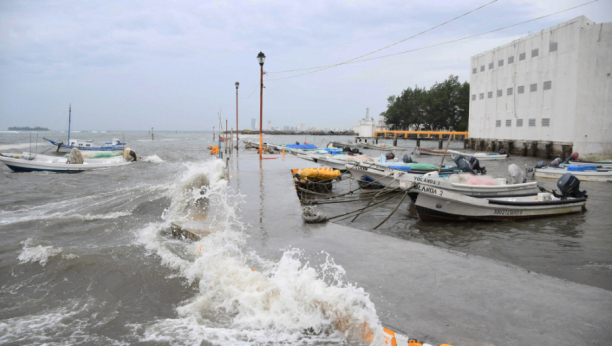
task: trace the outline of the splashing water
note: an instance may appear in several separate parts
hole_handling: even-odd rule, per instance
[[[36,246],[32,246],[33,242],[33,238],[29,238],[23,242],[24,246],[22,251],[18,257],[21,264],[24,264],[30,262],[34,263],[38,262],[41,266],[45,266],[50,258],[62,252],[62,248],[55,248],[52,246],[44,246],[40,245]]]
[[[358,343],[384,344],[384,333],[373,304],[364,290],[347,281],[344,269],[327,256],[323,264],[316,269],[304,262],[305,255],[298,249],[287,249],[276,263],[260,257],[247,246],[246,226],[240,221],[238,214],[242,196],[232,192],[223,176],[223,168],[220,160],[211,160],[200,164],[186,164],[186,170],[176,183],[170,206],[164,213],[163,222],[149,225],[138,232],[138,242],[151,252],[159,256],[163,264],[177,270],[187,283],[197,285],[198,294],[176,309],[177,318],[160,320],[146,326],[141,341],[169,341],[182,344],[199,344],[204,341],[216,344],[335,344]],[[211,234],[196,242],[180,242],[162,235],[160,231],[168,227],[171,220],[182,217],[203,199],[207,201],[199,211],[209,213]]]

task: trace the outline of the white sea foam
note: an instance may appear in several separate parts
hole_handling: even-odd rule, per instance
[[[31,144],[33,151],[36,146],[36,143],[20,143],[18,144],[10,144],[0,145],[0,151],[3,151],[11,149],[24,148],[29,148]]]
[[[55,248],[52,246],[44,246],[40,245],[36,246],[32,246],[33,240],[32,238],[28,238],[27,240],[23,242],[23,249],[18,258],[21,264],[31,262],[33,263],[38,262],[41,266],[45,266],[50,258],[62,252],[62,248]]]
[[[147,156],[140,158],[139,157],[139,161],[155,163],[161,163],[165,161],[158,156],[156,155],[149,155],[151,156]]]
[[[164,223],[151,224],[139,231],[137,241],[147,249],[160,257],[163,264],[175,269],[190,283],[197,283],[200,293],[176,309],[177,318],[160,320],[146,327],[141,341],[176,342],[183,344],[199,344],[203,341],[221,345],[228,344],[246,345],[263,344],[330,344],[345,343],[349,340],[384,344],[384,334],[373,304],[364,290],[347,281],[344,269],[327,256],[319,268],[315,268],[304,262],[304,254],[298,249],[287,249],[277,262],[263,259],[247,247],[247,236],[237,214],[242,196],[231,193],[226,180],[219,179],[221,160],[212,160],[202,164],[190,164],[175,186],[170,207],[164,214]],[[194,243],[185,243],[162,236],[159,231],[168,227],[170,222],[198,203],[203,198],[208,200],[210,227],[214,232]]]

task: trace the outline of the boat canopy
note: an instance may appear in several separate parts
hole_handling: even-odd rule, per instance
[[[300,145],[296,144],[290,144],[286,145],[286,147],[294,149],[316,149],[317,147],[313,144],[304,144]]]

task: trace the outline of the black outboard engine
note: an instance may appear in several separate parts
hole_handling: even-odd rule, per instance
[[[463,172],[473,173],[471,166],[468,160],[462,155],[457,155],[454,159],[454,161],[459,169]]]
[[[470,164],[470,166],[473,172],[474,172],[477,174],[486,174],[486,168],[479,165],[479,160],[474,157],[475,156],[471,156],[467,158],[467,160]]]
[[[540,169],[546,167],[546,165],[545,161],[540,161],[533,167],[535,168],[530,168],[525,171],[529,174],[536,172],[535,171],[535,169]]]
[[[299,141],[296,141],[295,143],[296,145],[300,145]]]
[[[395,155],[391,152],[390,152],[386,154],[385,157],[387,160],[391,160],[395,158]]]
[[[557,185],[561,193],[561,197],[564,198],[570,197],[577,198],[581,198],[586,196],[587,191],[580,191],[580,181],[574,176],[570,173],[566,173],[558,180]]]
[[[343,152],[351,152],[351,148],[349,147],[344,147],[343,150]]]
[[[504,149],[500,149],[498,153],[498,154],[503,155],[507,155],[505,156],[509,157],[509,155]]]
[[[358,148],[354,148],[350,151],[355,154],[360,154],[360,152]]]
[[[405,154],[402,159],[403,162],[406,163],[412,163],[414,162],[411,157],[410,155],[406,154]]]

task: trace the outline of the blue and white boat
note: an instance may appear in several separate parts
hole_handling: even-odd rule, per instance
[[[62,152],[69,153],[73,148],[77,148],[81,151],[99,151],[122,152],[126,147],[126,143],[121,143],[119,139],[114,139],[110,142],[107,142],[98,147],[92,140],[87,140],[71,139],[71,127],[71,105],[69,108],[69,123],[67,143],[54,141],[43,137],[46,140],[50,142],[53,146],[57,148],[56,152]]]

